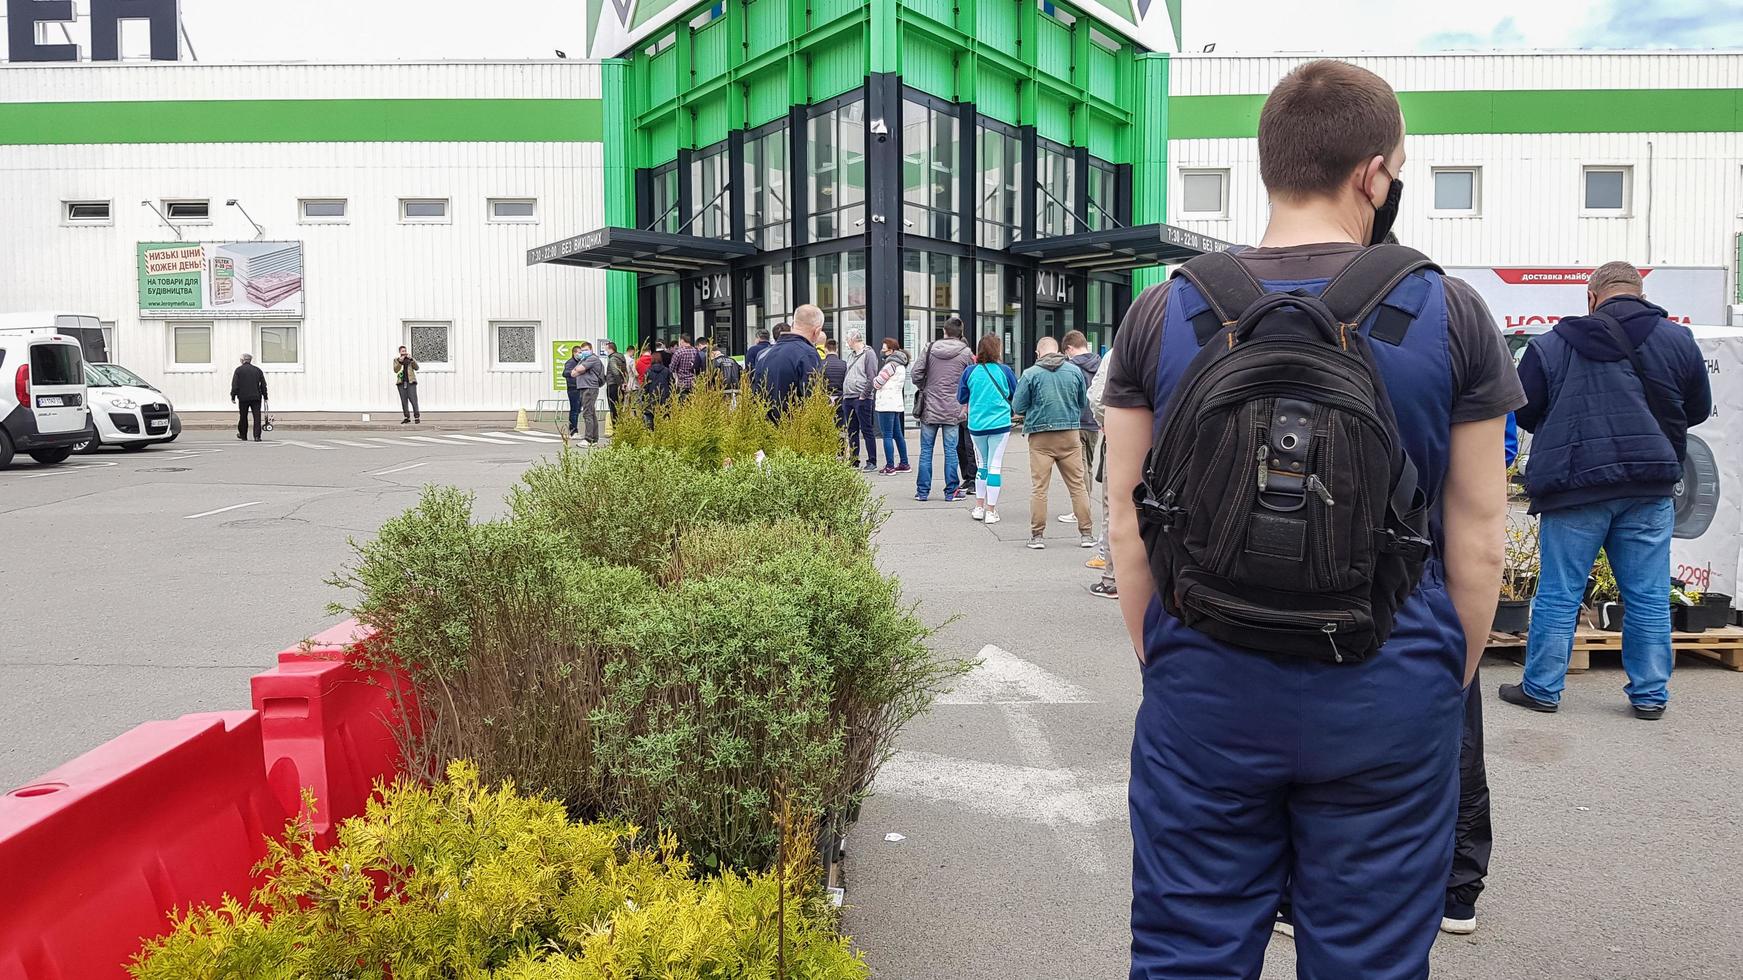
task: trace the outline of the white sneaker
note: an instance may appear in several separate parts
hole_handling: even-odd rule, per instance
[[[976,521],[983,521],[986,517],[986,512],[984,508],[980,506],[975,506],[971,511],[971,518]]]
[[[579,447],[584,448],[592,447],[592,443],[585,439],[581,439],[575,444]]]
[[[1077,523],[1077,519],[1073,513],[1061,514],[1057,519],[1060,523],[1073,524]]]
[[[1454,935],[1472,935],[1476,930],[1478,924],[1474,915],[1470,918],[1464,919],[1457,919],[1449,917],[1443,917],[1440,926],[1440,931]]]
[[[1001,519],[999,515],[996,511],[990,509],[985,512],[984,524],[991,525],[998,523]]]
[[[1044,550],[1045,546],[1043,539],[1037,536],[1031,538],[1027,545],[1030,550]]]
[[[1295,938],[1295,926],[1290,922],[1279,917],[1273,921],[1273,930],[1276,934],[1287,937],[1292,940]]]

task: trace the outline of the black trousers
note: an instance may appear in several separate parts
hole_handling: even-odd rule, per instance
[[[1464,905],[1473,905],[1484,887],[1493,848],[1490,791],[1487,783],[1484,748],[1480,671],[1465,693],[1465,715],[1461,742],[1459,782],[1459,804],[1455,830],[1455,846],[1448,886],[1449,900]]]
[[[622,384],[607,384],[606,391],[609,416],[614,426],[618,418],[622,391]]]
[[[421,411],[418,400],[418,391],[416,381],[408,384],[404,383],[397,384],[402,412],[406,418],[421,418]]]
[[[247,425],[249,413],[253,413],[252,435],[254,439],[259,440],[262,435],[262,399],[244,399],[237,402],[239,413],[237,426],[238,438],[245,438],[247,434]]]
[[[978,478],[978,464],[972,435],[969,431],[967,422],[965,421],[958,425],[958,446],[959,468],[961,476],[961,485],[972,491],[974,483]]]

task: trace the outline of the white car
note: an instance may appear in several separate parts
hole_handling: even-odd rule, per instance
[[[0,330],[0,470],[8,466],[17,452],[24,452],[40,464],[53,465],[64,461],[77,445],[93,438],[83,374],[84,362],[79,341],[50,329]]]
[[[97,437],[76,447],[77,452],[94,452],[100,445],[116,445],[128,451],[138,451],[151,444],[171,442],[181,434],[182,424],[167,396],[139,376],[118,364],[86,363],[85,373],[88,389],[88,401]]]

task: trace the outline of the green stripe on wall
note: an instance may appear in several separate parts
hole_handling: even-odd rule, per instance
[[[1409,132],[1417,135],[1654,132],[1743,132],[1743,89],[1631,90],[1536,90],[1407,92],[1399,93]],[[1264,95],[1175,96],[1169,99],[1169,139],[1255,138]]]
[[[166,143],[362,142],[599,142],[602,134],[602,102],[595,99],[340,99],[332,100],[269,100],[0,103],[0,145]]]

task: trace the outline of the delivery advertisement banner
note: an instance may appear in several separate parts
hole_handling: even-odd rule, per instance
[[[1484,300],[1499,327],[1509,333],[1521,330],[1540,332],[1564,317],[1586,315],[1586,282],[1596,267],[1452,267],[1448,266],[1445,273],[1469,283]],[[1721,267],[1641,267],[1646,299],[1665,308],[1672,318],[1683,323],[1726,324],[1726,270]]]
[[[138,307],[142,319],[245,317],[251,319],[299,319],[305,316],[302,243],[296,242],[162,242],[138,244]]]
[[[1739,566],[1739,535],[1743,533],[1743,329],[1726,327],[1696,328],[1695,335],[1706,363],[1714,400],[1713,414],[1706,422],[1690,428],[1683,477],[1674,494],[1676,516],[1672,541],[1672,576],[1702,591],[1715,591],[1736,597]]]

